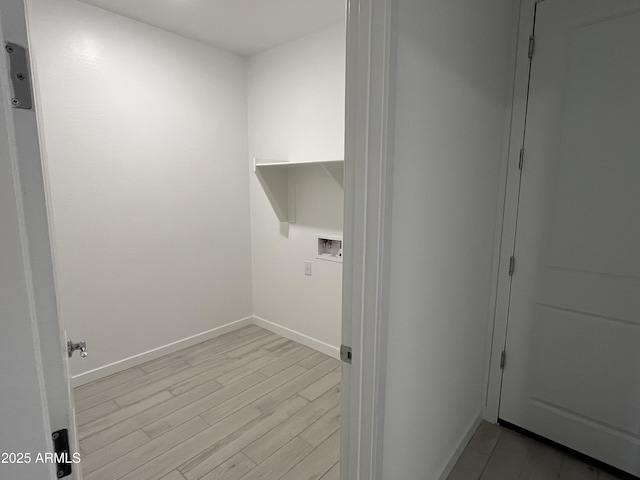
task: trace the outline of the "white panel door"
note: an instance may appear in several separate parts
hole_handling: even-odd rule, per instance
[[[512,281],[507,334],[506,357],[499,414],[500,418],[636,475],[640,475],[640,0],[544,0],[536,5],[535,50],[532,63],[525,146],[515,247],[515,270]]]

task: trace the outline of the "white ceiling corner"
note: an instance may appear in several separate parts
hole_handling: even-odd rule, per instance
[[[186,37],[206,43],[242,56],[249,56],[283,43],[344,21],[346,8],[345,0],[134,0],[81,0],[87,3],[138,20]]]

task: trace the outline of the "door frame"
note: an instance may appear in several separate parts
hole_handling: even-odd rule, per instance
[[[521,150],[524,144],[530,69],[529,46],[534,27],[536,4],[545,0],[520,0],[520,8],[518,26],[514,39],[517,38],[515,60],[513,67],[514,73],[511,107],[511,116],[507,126],[505,151],[508,152],[502,164],[498,211],[494,244],[494,277],[492,281],[490,318],[486,352],[488,356],[485,369],[484,408],[484,419],[495,424],[498,419],[502,381],[501,355],[506,346],[509,308],[512,278],[509,273],[510,259],[514,254],[521,175],[519,167]],[[523,163],[526,165],[526,152]],[[508,353],[504,360],[508,361]]]
[[[344,225],[345,253],[343,268],[343,344],[353,347],[352,365],[343,364],[341,420],[341,478],[345,480],[382,480],[382,463],[389,279],[388,275],[391,231],[392,147],[390,143],[393,113],[391,66],[393,0],[347,0],[347,9],[345,177],[344,187],[345,197]]]

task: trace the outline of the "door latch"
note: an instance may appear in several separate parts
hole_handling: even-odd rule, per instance
[[[73,356],[74,351],[79,350],[80,354],[83,358],[88,356],[88,354],[85,341],[81,341],[77,343],[75,343],[68,339],[67,344],[67,352],[69,358]]]

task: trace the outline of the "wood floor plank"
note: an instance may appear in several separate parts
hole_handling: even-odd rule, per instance
[[[137,367],[133,367],[120,372],[116,373],[101,379],[81,386],[74,389],[74,397],[77,401],[81,401],[89,397],[93,396],[116,386],[120,384],[145,375],[144,371]]]
[[[180,424],[205,412],[210,409],[212,405],[225,404],[229,399],[233,399],[266,380],[266,377],[258,373],[255,373],[242,379],[235,383],[220,389],[211,394],[189,403],[149,423],[143,427],[144,431],[150,436],[154,438],[162,434]]]
[[[321,480],[340,480],[340,462],[338,462],[323,476],[322,476]]]
[[[278,479],[292,468],[310,453],[315,448],[303,440],[294,438],[268,458],[257,466],[240,480],[253,480]]]
[[[250,445],[243,449],[248,456],[257,463],[262,462],[272,454],[306,429],[308,425],[318,420],[339,403],[339,396],[338,389],[335,388],[307,405],[294,415],[284,421],[279,425],[265,435],[255,441]]]
[[[262,347],[266,350],[270,351],[274,351],[284,346],[293,344],[294,342],[288,339],[281,337],[273,342]]]
[[[305,368],[310,369],[330,358],[329,356],[319,352],[315,352],[305,359],[298,363]]]
[[[318,380],[302,390],[301,390],[299,394],[310,401],[314,400],[330,389],[336,386],[340,383],[341,375],[341,370],[338,368]]]
[[[143,399],[131,405],[117,410],[78,427],[78,436],[81,440],[96,434],[101,431],[132,417],[152,407],[163,403],[175,397],[167,391],[162,391]]]
[[[243,327],[234,331],[233,333],[234,333],[239,337],[258,332],[265,332],[266,330],[256,325],[250,325]]]
[[[185,480],[185,479],[181,474],[179,471],[175,470],[162,477],[160,480]]]
[[[216,382],[209,382],[213,385],[205,384],[186,393],[178,396],[142,412],[124,421],[103,430],[81,441],[81,446],[86,453],[91,453],[136,430],[141,429],[153,422],[166,417],[173,412],[177,410],[207,397],[211,399],[213,394],[219,390],[219,384]],[[194,417],[187,417],[185,421],[189,419]]]
[[[286,341],[276,348],[271,347],[273,344],[265,346],[262,348],[273,353],[278,353],[282,357],[289,353],[299,349],[304,348],[304,346],[290,340]]]
[[[225,355],[219,356],[225,360],[219,365],[215,367],[176,384],[168,388],[171,393],[175,395],[181,394],[202,384],[210,381],[214,379],[216,380],[227,373],[232,372],[255,360],[257,360],[265,356],[267,352],[261,349],[258,349],[238,359],[229,360]],[[232,382],[228,382],[226,385]]]
[[[338,404],[300,433],[299,437],[315,447],[321,443],[332,434],[340,428],[340,404]]]
[[[232,350],[225,351],[225,355],[230,358],[238,358],[254,350],[254,349],[270,343],[279,338],[276,334],[269,334],[249,344],[241,346]]]
[[[204,362],[190,368],[184,368],[174,373],[169,374],[152,382],[149,382],[142,386],[132,389],[128,392],[113,399],[119,406],[123,407],[137,402],[146,397],[160,391],[166,390],[176,384],[190,379],[197,375],[208,372],[220,366],[222,362],[216,357],[216,358]],[[181,361],[184,365],[188,364]]]
[[[333,364],[333,369],[338,368],[342,366],[342,364],[340,360],[332,357],[331,356],[327,356],[329,362]]]
[[[162,477],[160,480],[186,480],[181,474],[179,471],[175,470]]]
[[[272,376],[288,367],[301,361],[313,353],[313,352],[309,347],[300,347],[300,348],[277,361],[264,366],[257,371],[267,376]]]
[[[330,362],[326,361],[292,379],[256,401],[256,406],[265,412],[271,409],[285,399],[297,394],[301,389],[305,388],[320,378],[329,371],[334,365]]]
[[[235,369],[215,378],[218,382],[224,385],[227,385],[247,375],[260,370],[260,368],[273,363],[277,361],[288,354],[299,350],[304,347],[294,345],[291,349],[288,345],[281,349],[273,351],[264,350],[265,354],[241,367]]]
[[[76,422],[78,426],[86,424],[103,416],[113,412],[121,408],[113,400],[109,400],[92,407],[88,408],[76,414]]]
[[[262,415],[261,411],[251,405],[247,405],[247,406],[217,422],[210,426],[214,426],[217,428],[213,431],[216,436],[209,436],[209,441],[214,440],[216,442],[235,432],[244,426]],[[183,463],[184,459],[177,464],[179,465]]]
[[[224,354],[226,351],[234,349],[260,339],[272,333],[265,330],[260,330],[243,335],[240,335],[235,332],[231,332],[219,337],[217,337],[179,352],[177,356],[190,363],[198,363],[198,359],[204,359]]]
[[[196,366],[201,363],[209,361],[211,358],[224,356],[226,362],[230,358],[240,361],[247,355],[254,355],[256,351],[262,349],[260,347],[275,336],[269,333],[260,333],[245,336],[223,345],[216,348],[214,352],[210,352],[208,355],[204,354],[190,356],[186,359],[189,364]],[[240,355],[228,356],[241,348],[244,354]]]
[[[177,364],[166,367],[140,377],[137,377],[117,385],[109,389],[85,398],[76,399],[76,411],[82,411],[99,403],[116,398],[129,392],[134,389],[139,388],[152,383],[181,370],[185,370],[190,367],[186,362],[180,365]]]
[[[307,371],[298,365],[294,365],[271,377],[267,378],[261,382],[242,393],[219,404],[203,413],[202,418],[213,424],[220,419],[261,398],[294,378]]]
[[[179,469],[188,480],[215,480],[212,470],[236,453],[278,425],[304,407],[308,403],[302,397],[296,396],[284,402],[272,411],[264,414],[218,444],[211,447],[207,453],[199,456],[182,465]]]
[[[195,418],[160,437],[156,438],[129,452],[115,461],[108,464],[85,476],[85,480],[117,480],[128,474],[131,470],[140,467],[167,452],[177,444],[189,439],[206,429],[207,424],[198,418]]]
[[[250,471],[257,465],[243,454],[240,452],[235,455],[214,469],[210,474],[214,478],[217,480],[237,480]]]
[[[340,453],[340,436],[338,431],[332,435],[281,478],[281,480],[316,480],[321,478],[338,462]]]
[[[215,448],[219,448],[224,444],[224,440],[230,437],[235,438],[244,427],[262,416],[259,410],[248,406],[205,430],[199,434],[177,445],[163,456],[131,472],[122,480],[154,480],[160,476],[183,465],[187,459],[197,458],[201,455],[208,456]],[[229,457],[236,453],[232,452]]]
[[[167,355],[151,361],[144,363],[138,367],[146,373],[151,373],[155,371],[175,364],[184,363],[183,360],[172,355]]]
[[[263,414],[241,427],[237,426],[243,423],[243,416],[245,412],[241,410],[194,436],[178,444],[174,448],[155,460],[133,470],[121,480],[154,480],[185,464],[185,458],[189,462],[200,462],[200,456],[206,458],[213,452],[217,453],[217,463],[212,467],[213,469],[242,449],[228,446],[244,435],[251,437],[259,432],[255,431],[267,416]],[[283,405],[284,411],[280,415],[288,414],[296,408],[301,408],[307,401],[298,396],[296,406],[291,402],[287,405]]]
[[[120,439],[89,455],[83,456],[82,461],[82,465],[84,476],[111,462],[116,461],[130,451],[148,442],[151,439],[141,430],[137,430]]]
[[[225,354],[227,352],[246,345],[272,335],[269,331],[264,330],[239,337],[235,336],[229,337],[218,337],[204,344],[193,347],[182,352],[182,358],[188,363],[195,365],[216,356]]]

